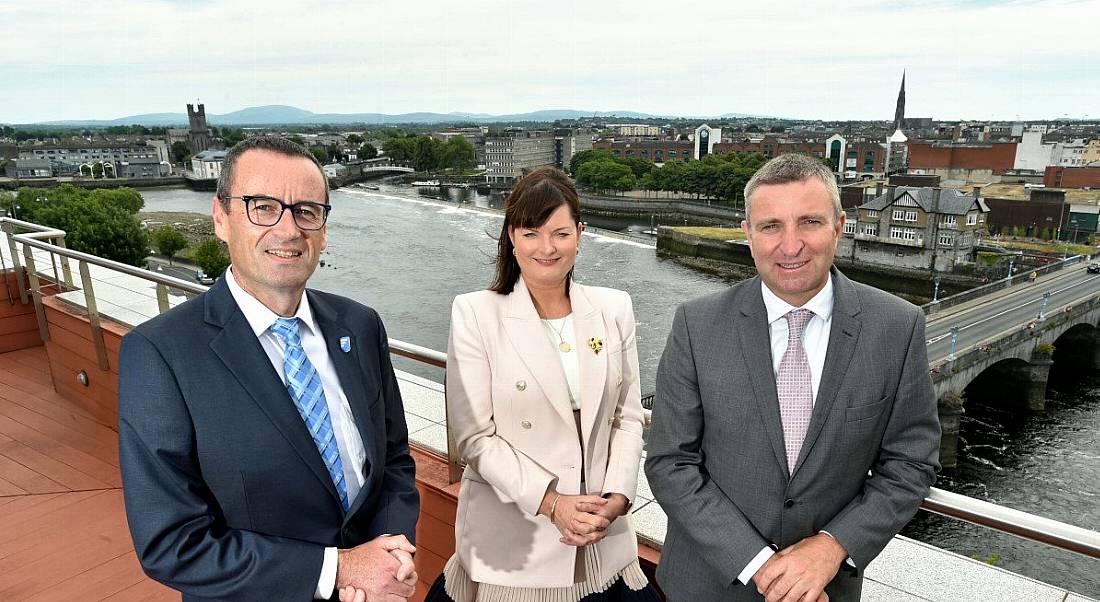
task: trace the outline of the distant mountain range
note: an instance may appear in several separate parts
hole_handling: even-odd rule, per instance
[[[447,114],[423,112],[393,115],[377,113],[315,113],[295,107],[282,105],[270,105],[248,108],[220,115],[208,113],[207,120],[210,125],[221,126],[278,125],[329,124],[358,124],[447,123],[462,122],[485,123],[508,122],[552,122],[558,120],[598,117],[613,117],[625,119],[656,119],[669,117],[629,111],[544,110],[526,113],[503,115],[454,112]],[[186,126],[188,122],[186,113],[154,113],[123,117],[111,120],[71,120],[40,122],[33,125],[83,127],[103,127],[116,125],[173,126]],[[728,113],[712,117],[718,119],[745,118],[754,116],[738,113]]]

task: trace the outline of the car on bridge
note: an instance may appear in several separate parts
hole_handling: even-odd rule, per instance
[[[1088,265],[1086,269],[1087,273],[1094,274],[1100,274],[1100,262],[1093,262]]]

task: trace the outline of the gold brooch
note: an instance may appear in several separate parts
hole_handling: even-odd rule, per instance
[[[598,355],[603,348],[603,344],[601,340],[593,337],[588,340],[588,346]]]

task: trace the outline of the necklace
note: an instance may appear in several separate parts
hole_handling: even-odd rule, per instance
[[[572,347],[569,342],[564,341],[563,332],[567,318],[562,320],[562,326],[560,329],[555,327],[551,321],[544,319],[543,322],[548,325],[558,338],[559,342],[558,347],[561,352],[566,353],[571,351]]]

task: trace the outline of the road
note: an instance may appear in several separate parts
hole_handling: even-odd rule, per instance
[[[1034,283],[1017,285],[1005,290],[1014,294],[993,294],[985,303],[956,312],[949,310],[942,315],[934,314],[927,319],[926,334],[930,366],[945,361],[951,350],[951,327],[959,327],[957,350],[988,340],[999,333],[1016,328],[1038,318],[1045,294],[1050,293],[1045,312],[1061,311],[1064,307],[1100,294],[1100,275],[1086,273],[1086,263],[1082,263],[1040,278]]]

